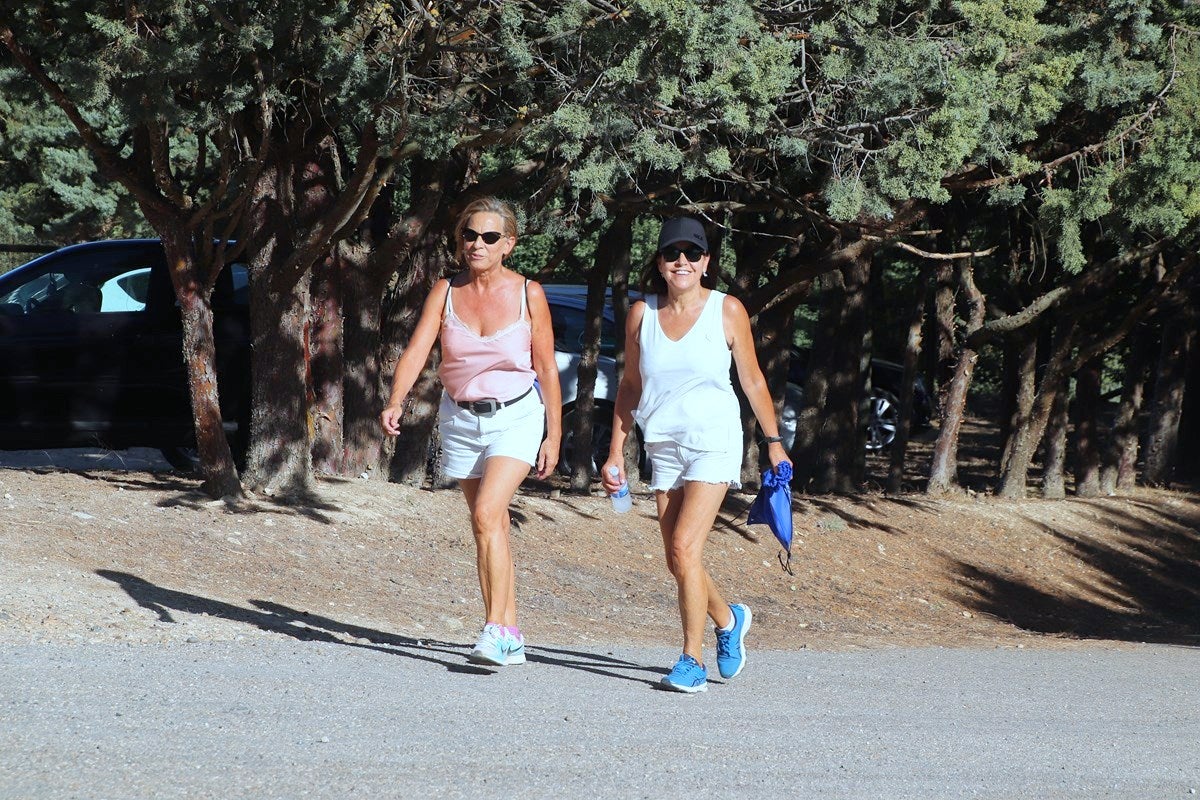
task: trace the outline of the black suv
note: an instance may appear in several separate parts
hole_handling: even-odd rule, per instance
[[[195,445],[186,371],[182,353],[182,324],[161,244],[156,240],[109,240],[63,247],[0,276],[0,449],[14,449],[98,446],[117,449],[135,446],[159,447],[175,467],[191,466],[186,450]],[[243,445],[249,407],[249,323],[245,266],[233,263],[220,274],[213,296],[218,378],[224,421],[235,448]]]

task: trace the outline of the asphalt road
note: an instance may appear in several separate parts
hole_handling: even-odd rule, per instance
[[[30,644],[0,648],[0,798],[232,798],[548,797],[960,798],[1190,798],[1200,791],[1200,650],[1153,646],[1120,649],[1020,650],[899,649],[849,652],[754,652],[743,675],[728,684],[713,680],[707,693],[688,697],[653,688],[675,653],[668,649],[577,650],[531,646],[528,665],[491,670],[465,664],[466,643],[444,644],[401,640],[362,645],[250,638],[238,642],[147,646]]]

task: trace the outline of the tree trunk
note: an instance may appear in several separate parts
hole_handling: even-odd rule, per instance
[[[903,374],[900,390],[900,417],[895,439],[892,446],[886,492],[893,494],[902,493],[904,471],[912,423],[914,400],[914,388],[922,346],[921,332],[924,326],[925,309],[928,301],[928,285],[933,269],[926,264],[921,270],[917,278],[915,289],[915,297],[910,308],[910,316],[903,363]]]
[[[862,479],[854,474],[859,438],[859,407],[862,382],[860,363],[866,326],[866,296],[872,249],[860,241],[847,246],[837,254],[839,268],[822,276],[821,310],[806,379],[804,408],[798,416],[794,463],[797,488],[810,488],[816,492],[853,492]]]
[[[314,399],[312,414],[314,422],[312,450],[313,470],[319,474],[334,475],[343,474],[344,433],[343,428],[344,408],[343,306],[342,279],[349,266],[340,253],[341,248],[335,248],[335,252],[315,267],[313,280],[312,301],[313,307],[311,359],[312,382]]]
[[[1037,445],[1042,438],[1049,420],[1054,402],[1069,371],[1070,356],[1074,346],[1075,330],[1075,320],[1064,319],[1055,328],[1051,355],[1043,373],[1041,384],[1036,394],[1032,411],[1026,424],[1015,428],[1007,443],[1001,459],[1002,466],[997,495],[1008,498],[1024,498],[1026,491],[1026,483]]]
[[[966,408],[966,401],[978,355],[976,351],[964,345],[960,353],[944,399],[942,425],[933,453],[927,493],[931,495],[943,495],[957,487],[957,457],[959,436]],[[960,284],[968,307],[967,336],[982,327],[985,314],[986,299],[974,284],[973,265],[968,261],[961,261],[958,268]]]
[[[1044,499],[1062,499],[1066,497],[1065,482],[1065,462],[1067,443],[1068,413],[1068,380],[1064,376],[1055,387],[1043,386],[1043,391],[1052,392],[1053,398],[1044,436],[1044,450],[1042,484],[1042,494]]]
[[[735,271],[729,289],[744,305],[751,320],[757,357],[773,401],[776,420],[780,418],[784,401],[795,328],[795,310],[808,293],[803,289],[763,296],[759,291],[772,273],[786,273],[796,258],[796,253],[787,252],[780,254],[779,240],[759,235],[751,226],[762,222],[756,219],[739,220],[735,226],[736,232],[722,243],[725,248],[732,248],[735,254]],[[743,457],[740,478],[743,487],[751,491],[760,485],[762,471],[769,466],[765,448],[760,445],[761,431],[748,401],[734,373],[734,385],[742,410]],[[783,262],[777,267],[770,262],[781,255]]]
[[[1121,493],[1127,493],[1136,486],[1136,465],[1139,441],[1137,420],[1142,409],[1148,357],[1152,351],[1151,337],[1144,331],[1136,336],[1126,356],[1121,398],[1104,456],[1104,462],[1101,470],[1100,493],[1109,496]]]
[[[343,243],[338,245],[339,259],[345,262],[342,272],[342,363],[343,397],[341,475],[360,475],[387,480],[386,470],[381,469],[385,437],[380,426],[379,415],[386,401],[386,379],[380,366],[380,336],[384,275],[391,276],[395,264],[377,265],[367,245]]]
[[[428,363],[410,392],[389,466],[389,480],[415,486],[423,485],[428,479],[440,484],[436,459],[438,444],[434,439],[442,390],[437,377],[437,369],[440,362],[440,348],[435,347]],[[401,276],[406,286],[398,286],[383,305],[387,308],[383,343],[384,355],[382,361],[383,373],[389,380],[401,353],[415,327],[425,300],[438,278],[448,271],[449,264],[441,240],[445,231],[431,227],[410,259],[408,273]]]
[[[288,499],[307,499],[315,493],[312,484],[312,432],[311,379],[307,357],[311,320],[309,287],[312,273],[306,271],[299,281],[293,281],[270,268],[276,250],[282,243],[274,236],[271,241],[257,250],[249,261],[252,341],[252,384],[251,436],[247,459],[246,484],[252,490]]]
[[[1172,479],[1176,460],[1178,437],[1191,350],[1196,336],[1194,311],[1185,305],[1173,313],[1168,313],[1163,328],[1154,384],[1154,396],[1149,416],[1150,420],[1143,472],[1143,481],[1150,486],[1167,486]]]
[[[1098,359],[1087,363],[1076,373],[1075,394],[1075,441],[1076,453],[1074,469],[1075,495],[1082,497],[1094,498],[1100,495],[1100,470],[1101,454],[1099,417],[1101,412],[1101,363]]]
[[[339,250],[350,265],[345,271],[343,281],[344,303],[343,336],[345,392],[343,469],[346,474],[388,479],[392,471],[381,466],[394,452],[391,441],[382,432],[378,418],[389,394],[392,371],[400,351],[399,337],[406,340],[417,320],[404,302],[396,304],[398,296],[415,290],[411,299],[421,301],[438,276],[424,275],[413,255],[424,248],[436,221],[451,214],[444,206],[447,188],[459,186],[467,166],[461,157],[434,161],[415,159],[409,165],[411,185],[422,187],[402,213],[394,209],[395,191],[383,190],[372,206],[356,244],[343,243]],[[384,321],[385,290],[396,277],[398,284],[386,305],[402,314],[402,318]],[[431,241],[438,247],[442,233],[436,233]]]
[[[929,386],[937,400],[939,419],[945,420],[945,399],[956,371],[955,313],[956,280],[953,263],[944,261],[937,264],[933,297],[934,305],[934,314],[931,319],[933,334],[931,353],[936,357]]]
[[[611,267],[621,250],[628,251],[632,240],[631,221],[626,215],[618,215],[600,236],[594,254],[593,264],[587,275],[587,293],[582,347],[577,369],[577,391],[573,409],[572,435],[573,440],[570,488],[574,492],[587,493],[601,463],[593,463],[593,420],[596,414],[595,389],[599,358],[605,297]]]
[[[210,293],[200,279],[189,234],[175,230],[175,226],[164,220],[155,220],[155,227],[160,233],[175,293],[180,303],[183,338],[182,355],[187,370],[193,421],[205,492],[214,497],[242,494],[242,490],[228,441],[224,433],[215,365],[216,354]]]
[[[1195,483],[1200,482],[1200,344],[1196,344],[1192,349],[1191,362],[1185,387],[1185,392],[1179,431],[1179,447],[1177,453],[1176,475],[1179,479]],[[1200,291],[1193,291],[1192,307],[1200,303]]]
[[[1020,331],[1016,337],[1017,341],[1006,348],[1006,394],[1011,393],[1011,398],[1005,402],[1005,407],[1010,410],[1001,427],[1002,457],[1000,465],[1001,474],[1007,469],[1008,444],[1015,431],[1023,429],[1029,423],[1036,393],[1038,335]]]

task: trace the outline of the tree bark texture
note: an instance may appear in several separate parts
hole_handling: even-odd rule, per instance
[[[1112,426],[1107,447],[1104,452],[1100,483],[1100,493],[1108,496],[1127,493],[1136,486],[1136,465],[1139,445],[1138,420],[1142,410],[1148,359],[1153,352],[1153,341],[1149,333],[1142,329],[1134,338],[1125,359],[1125,367],[1120,400]]]
[[[931,322],[933,332],[931,354],[935,357],[930,388],[935,392],[940,419],[945,420],[945,396],[949,391],[957,366],[955,334],[955,302],[958,280],[955,275],[954,264],[950,262],[939,262],[935,269],[935,282],[933,292],[934,311]]]
[[[1007,467],[1008,443],[1014,432],[1027,425],[1031,417],[1036,391],[1038,343],[1039,338],[1036,333],[1022,332],[1015,336],[1016,341],[1005,349],[1005,392],[1012,395],[1004,404],[1010,413],[1002,420],[1001,432],[1002,452],[1000,468],[1002,474]]]
[[[435,437],[442,388],[436,376],[440,361],[440,347],[435,347],[426,366],[409,394],[389,467],[389,480],[415,486],[424,485],[428,479],[440,485],[437,464],[438,443]],[[438,278],[450,271],[442,239],[446,231],[430,227],[409,262],[409,269],[398,277],[402,280],[389,294],[385,301],[383,374],[390,379],[400,355],[415,327],[425,300]]]
[[[312,412],[314,423],[312,450],[313,470],[319,474],[334,475],[343,474],[344,432],[343,428],[344,410],[343,304],[342,282],[348,264],[335,246],[334,252],[314,268],[312,295],[313,316],[310,355],[314,402]]]
[[[1042,494],[1044,499],[1056,500],[1065,498],[1065,464],[1067,444],[1068,412],[1068,377],[1060,376],[1057,387],[1043,387],[1043,389],[1051,391],[1053,399],[1044,434],[1044,449],[1042,483]]]
[[[864,476],[856,472],[863,443],[859,428],[863,421],[859,414],[863,399],[863,344],[868,326],[866,314],[866,292],[870,278],[872,249],[859,242],[846,249],[840,269],[833,273],[832,291],[822,297],[822,315],[830,322],[819,330],[824,339],[816,338],[812,344],[812,358],[826,375],[824,397],[823,419],[818,427],[813,459],[812,489],[817,492],[851,493],[857,490]],[[817,359],[818,350],[828,354],[821,360]],[[809,386],[806,380],[804,395],[809,398]],[[812,408],[805,402],[805,414]]]
[[[924,327],[925,310],[928,302],[928,284],[933,272],[931,266],[925,265],[918,275],[909,314],[909,321],[904,353],[898,429],[892,445],[887,483],[887,493],[897,494],[903,490],[903,479],[911,430],[914,405],[914,388],[922,347],[921,333]]]
[[[587,275],[587,295],[585,307],[585,326],[580,357],[577,368],[577,392],[572,411],[573,462],[571,466],[570,487],[572,491],[583,493],[588,491],[599,467],[592,457],[594,440],[593,421],[597,413],[595,393],[606,291],[612,266],[625,252],[625,259],[632,244],[631,219],[624,215],[617,215],[599,237],[592,266]]]
[[[1100,495],[1100,468],[1101,464],[1100,417],[1102,409],[1101,398],[1101,361],[1097,359],[1087,363],[1077,371],[1075,383],[1074,423],[1075,443],[1074,478],[1076,496],[1092,498]]]
[[[855,242],[839,252],[839,268],[822,276],[821,307],[805,384],[805,406],[798,416],[796,443],[793,448],[796,488],[820,492],[853,492],[857,487],[860,477],[852,474],[857,455],[852,452],[859,440],[859,408],[862,380],[860,361],[866,325],[866,291],[869,278],[871,249],[862,242]]]
[[[1153,486],[1168,486],[1172,479],[1177,456],[1178,436],[1191,351],[1196,337],[1196,314],[1191,308],[1177,307],[1176,313],[1169,313],[1164,324],[1155,375],[1153,400],[1151,404],[1143,477],[1145,484]]]
[[[216,366],[217,362],[213,309],[211,303],[211,282],[200,277],[207,272],[214,280],[222,265],[207,265],[205,270],[195,263],[195,251],[189,234],[171,230],[175,224],[162,220],[156,228],[162,240],[176,297],[179,301],[183,336],[182,356],[186,366],[198,457],[205,492],[214,497],[240,495],[243,491],[229,441],[225,434]],[[249,427],[249,409],[244,409],[239,423]],[[240,431],[238,436],[248,438],[247,431]]]
[[[279,203],[262,210],[273,219],[270,238],[254,251],[249,261],[252,341],[252,387],[251,436],[245,479],[249,489],[293,500],[312,497],[312,389],[308,358],[311,316],[309,292],[311,273],[306,271],[298,281],[293,281],[270,267],[280,255],[276,250],[288,247],[284,241],[288,217]]]
[[[187,370],[193,421],[205,492],[215,497],[241,494],[242,490],[229,443],[224,433],[216,370],[216,353],[210,290],[200,278],[189,234],[176,230],[165,220],[159,220],[159,227],[173,286],[180,305],[183,336],[182,356]]]
[[[999,479],[997,495],[1008,498],[1021,498],[1025,496],[1027,479],[1037,446],[1046,430],[1054,402],[1070,370],[1071,353],[1074,346],[1076,326],[1074,320],[1064,318],[1055,326],[1050,357],[1044,369],[1041,382],[1035,397],[1032,411],[1026,424],[1015,427],[1005,446],[1001,459],[1002,468]]]
[[[942,495],[956,489],[958,481],[957,470],[959,436],[966,409],[966,401],[979,353],[964,345],[959,353],[944,401],[941,428],[933,450],[927,494]],[[973,266],[970,261],[960,261],[958,265],[959,284],[964,296],[967,312],[966,332],[968,336],[982,326],[986,309],[986,299],[974,283]]]

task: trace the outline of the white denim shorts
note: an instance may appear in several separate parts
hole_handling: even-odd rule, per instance
[[[516,402],[490,413],[476,414],[459,406],[444,392],[439,409],[439,430],[442,448],[441,469],[446,477],[454,479],[479,478],[483,476],[486,459],[496,456],[511,457],[535,466],[544,431],[545,413],[538,391],[532,390]]]
[[[742,458],[741,450],[709,451],[692,449],[671,441],[648,442],[645,447],[652,470],[651,491],[668,491],[682,487],[686,481],[720,484],[727,484],[732,488],[741,488],[740,477]]]

